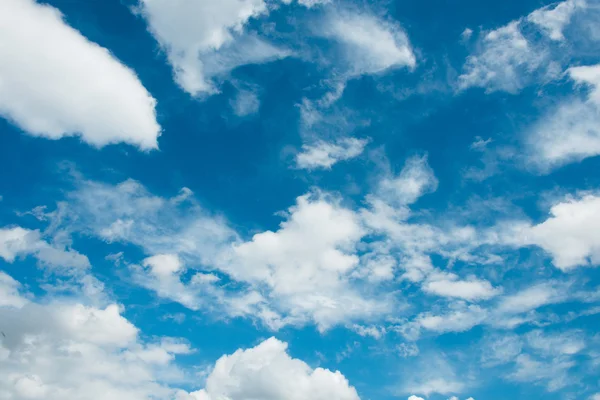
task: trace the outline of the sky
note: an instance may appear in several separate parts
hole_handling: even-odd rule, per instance
[[[0,9],[0,399],[97,400],[503,400],[507,399],[600,400],[600,141],[600,2],[596,0],[533,0],[485,2],[473,0],[1,0]]]

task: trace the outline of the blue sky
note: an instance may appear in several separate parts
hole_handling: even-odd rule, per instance
[[[600,319],[600,156],[600,3],[596,0],[495,2],[284,0],[4,0],[0,5],[0,294],[0,399],[345,400],[407,400],[600,399]]]

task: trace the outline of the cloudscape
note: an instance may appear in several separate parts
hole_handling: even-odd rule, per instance
[[[469,0],[0,0],[0,400],[500,400],[511,399],[600,400],[600,13],[600,0],[535,0],[486,2]]]

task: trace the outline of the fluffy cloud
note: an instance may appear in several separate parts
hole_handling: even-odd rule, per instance
[[[600,65],[569,68],[568,74],[575,83],[588,90],[583,100],[577,97],[566,99],[558,104],[555,109],[540,117],[539,121],[531,127],[527,137],[527,142],[530,150],[529,161],[536,168],[544,171],[600,154],[600,131],[598,127],[600,122]]]
[[[340,372],[334,372],[321,368],[313,369],[301,360],[291,358],[287,353],[287,344],[276,339],[271,338],[252,348],[244,350],[240,349],[233,354],[224,356],[219,359],[207,379],[205,389],[186,395],[182,393],[177,400],[217,400],[221,399],[240,400],[262,399],[267,400],[302,400],[306,399],[323,400],[360,400],[357,392]]]
[[[366,12],[359,12],[339,9],[331,12],[318,33],[323,36],[336,40],[342,45],[342,55],[346,63],[343,72],[351,76],[380,73],[391,68],[407,67],[413,69],[416,65],[416,58],[412,50],[408,37],[402,28],[394,22],[385,20]]]
[[[554,265],[563,270],[568,270],[578,266],[598,265],[600,261],[600,239],[595,229],[600,223],[600,197],[591,194],[576,198],[569,198],[552,206],[550,210],[551,217],[545,221],[528,229],[524,239],[527,244],[534,244],[541,247],[552,256]]]
[[[84,270],[91,266],[87,257],[73,250],[50,244],[42,239],[39,231],[28,230],[20,227],[13,227],[11,228],[0,228],[0,257],[6,261],[12,263],[17,257],[22,256],[33,255],[39,262],[43,266],[49,269],[66,272],[74,270]]]
[[[132,144],[144,150],[158,148],[157,139],[160,134],[160,127],[156,120],[155,101],[142,85],[134,72],[115,59],[108,50],[89,41],[77,31],[66,24],[58,10],[48,5],[41,5],[32,0],[5,0],[0,5],[0,36],[10,39],[0,48],[0,77],[3,95],[0,101],[0,115],[13,122],[29,134],[54,139],[70,136],[80,136],[83,141],[99,147],[113,143],[123,142]]]
[[[276,300],[280,308],[286,310],[292,320],[312,318],[322,330],[344,320],[360,317],[374,316],[385,310],[387,306],[363,297],[352,286],[349,279],[359,263],[359,258],[355,253],[355,247],[365,233],[356,214],[342,207],[332,198],[308,196],[298,197],[296,206],[290,208],[288,219],[281,223],[279,231],[268,231],[257,234],[251,240],[235,247],[235,257],[227,272],[236,279],[251,282],[261,282],[271,288],[270,296]]]
[[[296,157],[296,163],[298,168],[311,170],[320,168],[329,169],[337,162],[354,158],[361,154],[369,141],[365,139],[349,138],[345,138],[333,143],[321,141],[311,145],[302,145],[302,152],[298,153]]]
[[[176,339],[164,338],[156,343],[145,343],[138,338],[138,329],[122,316],[120,307],[114,304],[98,307],[76,303],[50,301],[43,304],[23,299],[12,304],[0,304],[0,318],[4,334],[0,339],[0,397],[11,399],[33,399],[40,398],[52,400],[103,399],[108,396],[113,399],[144,400],[158,396],[162,398],[172,398],[177,391],[164,384],[165,380],[183,380],[184,372],[171,363],[176,355],[189,353],[190,349],[186,344]],[[0,283],[0,299],[5,298],[5,290]]]
[[[198,0],[178,0],[174,3],[170,0],[140,0],[140,9],[148,24],[150,31],[163,48],[173,69],[176,82],[186,91],[194,96],[203,93],[213,93],[218,90],[212,79],[226,74],[238,66],[255,63],[260,63],[287,56],[287,52],[277,48],[254,34],[245,32],[245,26],[249,20],[269,13],[265,0],[226,0],[215,3]]]

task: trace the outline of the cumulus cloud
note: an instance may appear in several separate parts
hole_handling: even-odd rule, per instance
[[[332,143],[321,141],[311,145],[306,144],[302,146],[302,152],[298,153],[296,157],[296,163],[298,168],[312,170],[321,168],[325,169],[329,169],[338,162],[348,160],[356,157],[360,155],[368,143],[368,139],[344,138]]]
[[[536,168],[542,171],[547,171],[565,164],[579,161],[600,154],[600,131],[598,127],[600,122],[600,65],[573,67],[568,70],[569,77],[579,86],[588,89],[583,99],[577,97],[564,99],[553,109],[541,116],[539,120],[532,126],[527,134],[527,143],[530,149],[529,162]]]
[[[345,377],[338,371],[334,372],[321,368],[313,369],[302,361],[289,356],[287,352],[287,344],[274,338],[270,338],[253,348],[244,350],[240,349],[233,354],[224,356],[219,359],[207,379],[205,389],[186,395],[182,392],[177,400],[217,400],[221,399],[242,400],[256,399],[273,400],[302,400],[306,399],[323,400],[359,400],[358,394]]]
[[[98,147],[113,143],[125,142],[136,146],[143,150],[156,149],[161,129],[156,120],[155,100],[142,85],[135,73],[116,59],[108,50],[88,40],[79,32],[67,25],[59,11],[51,6],[39,4],[32,0],[5,0],[0,5],[0,36],[10,39],[0,48],[0,77],[3,95],[0,101],[0,115],[14,123],[29,134],[54,139],[59,139],[66,136],[80,136],[83,141]]]
[[[412,69],[416,66],[416,58],[414,54],[408,37],[402,28],[397,23],[383,19],[371,13],[338,9],[330,12],[327,19],[319,29],[318,34],[336,41],[342,45],[342,56],[346,64],[342,72],[351,76],[380,73],[391,68],[399,68],[404,67]]]
[[[268,231],[256,234],[251,240],[235,247],[235,257],[228,271],[234,278],[252,282],[261,282],[268,285],[272,290],[271,295],[292,319],[313,319],[322,330],[344,320],[360,317],[374,316],[386,309],[387,305],[363,297],[353,288],[349,278],[359,263],[359,258],[355,253],[355,247],[365,233],[356,214],[350,210],[344,208],[333,199],[307,195],[298,198],[296,206],[290,208],[288,219],[280,224],[280,228],[277,232]]]
[[[551,255],[555,266],[566,271],[579,266],[591,266],[600,264],[600,242],[598,234],[595,230],[600,222],[600,198],[592,193],[578,198],[568,198],[552,206],[550,210],[550,217],[545,221],[532,227],[526,231],[524,240],[526,244],[531,244],[539,246]]]
[[[288,56],[288,52],[278,48],[254,34],[245,31],[246,24],[252,19],[268,14],[269,10],[264,0],[227,0],[214,3],[198,0],[179,0],[175,3],[170,0],[140,0],[140,10],[148,24],[149,30],[164,50],[172,67],[176,82],[192,96],[219,91],[212,79],[225,75],[240,65],[260,63]]]
[[[0,304],[0,318],[4,334],[0,339],[0,397],[14,399],[31,399],[40,398],[52,400],[103,399],[108,396],[113,399],[144,400],[158,396],[162,398],[172,398],[177,392],[164,381],[185,379],[185,373],[173,363],[176,355],[189,353],[192,349],[179,339],[163,338],[155,343],[147,343],[139,339],[139,330],[121,315],[122,309],[115,304],[98,307],[65,301],[60,302],[52,301],[40,303],[22,298],[20,302],[15,302],[11,305]],[[0,284],[0,299],[4,298],[2,284]]]

